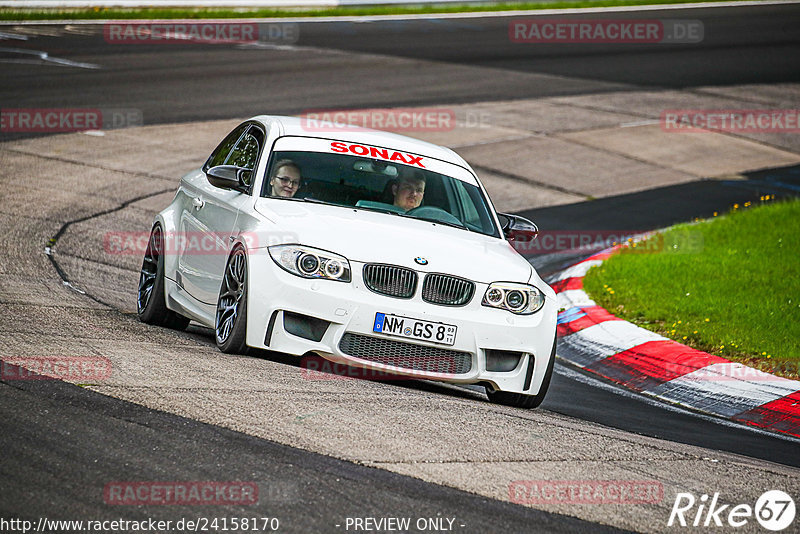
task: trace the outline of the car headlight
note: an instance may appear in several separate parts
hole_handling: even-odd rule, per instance
[[[300,245],[277,245],[268,248],[271,257],[280,267],[291,273],[304,278],[319,278],[347,282],[351,282],[350,266],[348,260],[342,256],[326,251]]]
[[[483,298],[482,305],[492,307],[504,309],[516,314],[527,315],[535,313],[544,306],[545,296],[538,288],[530,285],[515,283],[491,283],[487,289]]]

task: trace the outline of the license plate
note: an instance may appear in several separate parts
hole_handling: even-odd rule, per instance
[[[378,312],[375,317],[373,331],[393,336],[426,341],[449,346],[454,344],[457,326],[427,321]]]

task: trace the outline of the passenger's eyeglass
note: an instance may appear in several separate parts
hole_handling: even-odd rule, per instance
[[[300,183],[300,180],[293,180],[291,177],[279,176],[274,177],[279,180],[283,185],[290,185],[293,187],[299,187]]]

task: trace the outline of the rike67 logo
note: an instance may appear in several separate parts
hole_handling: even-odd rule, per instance
[[[695,527],[723,527],[728,526],[736,528],[746,526],[754,517],[764,529],[772,531],[782,531],[791,525],[795,519],[796,511],[794,500],[785,492],[778,490],[770,490],[761,495],[756,501],[754,506],[747,504],[720,504],[720,493],[715,493],[711,496],[704,494],[697,498],[691,493],[677,493],[668,521],[666,526]]]

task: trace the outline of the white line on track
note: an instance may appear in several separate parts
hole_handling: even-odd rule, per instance
[[[86,69],[99,69],[103,67],[92,63],[78,62],[62,58],[51,56],[46,51],[41,51],[25,49],[11,48],[0,47],[0,52],[5,52],[15,54],[30,55],[35,56],[41,61],[55,64],[61,66],[85,68]],[[23,59],[0,59],[0,63],[25,63],[38,64],[37,60]]]
[[[11,33],[4,32],[0,32],[0,40],[17,40],[26,41],[28,40],[28,36]]]

